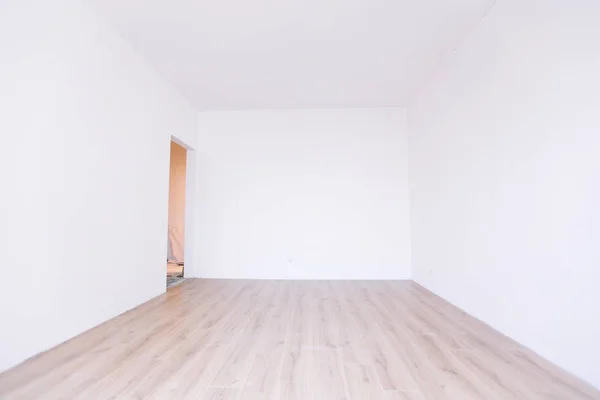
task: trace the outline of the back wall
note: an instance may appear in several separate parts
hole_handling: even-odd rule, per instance
[[[314,279],[405,279],[410,277],[410,257],[406,119],[404,109],[284,110],[230,112],[202,112],[199,116],[196,270],[197,276],[211,278]]]

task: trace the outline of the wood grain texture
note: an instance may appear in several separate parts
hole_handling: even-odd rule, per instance
[[[410,281],[364,282],[354,281],[239,281],[193,279],[174,287],[165,294],[91,330],[0,375],[0,399],[183,399],[266,400],[290,399],[357,400],[478,400],[543,399],[587,400],[600,399],[599,392],[443,300]]]

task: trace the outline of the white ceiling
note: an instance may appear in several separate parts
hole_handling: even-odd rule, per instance
[[[169,0],[90,0],[124,38],[198,109],[245,109],[404,106],[431,75],[439,63],[475,25],[492,5],[493,0]]]

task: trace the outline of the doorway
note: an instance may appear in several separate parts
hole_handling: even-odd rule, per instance
[[[167,287],[175,285],[184,280],[185,256],[185,235],[186,185],[187,151],[184,147],[171,140],[170,145],[170,163],[169,186],[168,220],[167,267]]]

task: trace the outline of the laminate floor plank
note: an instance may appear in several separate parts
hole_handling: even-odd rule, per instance
[[[188,279],[160,296],[23,363],[0,375],[0,399],[66,399],[301,400],[600,400],[600,392],[411,281],[284,281]]]

